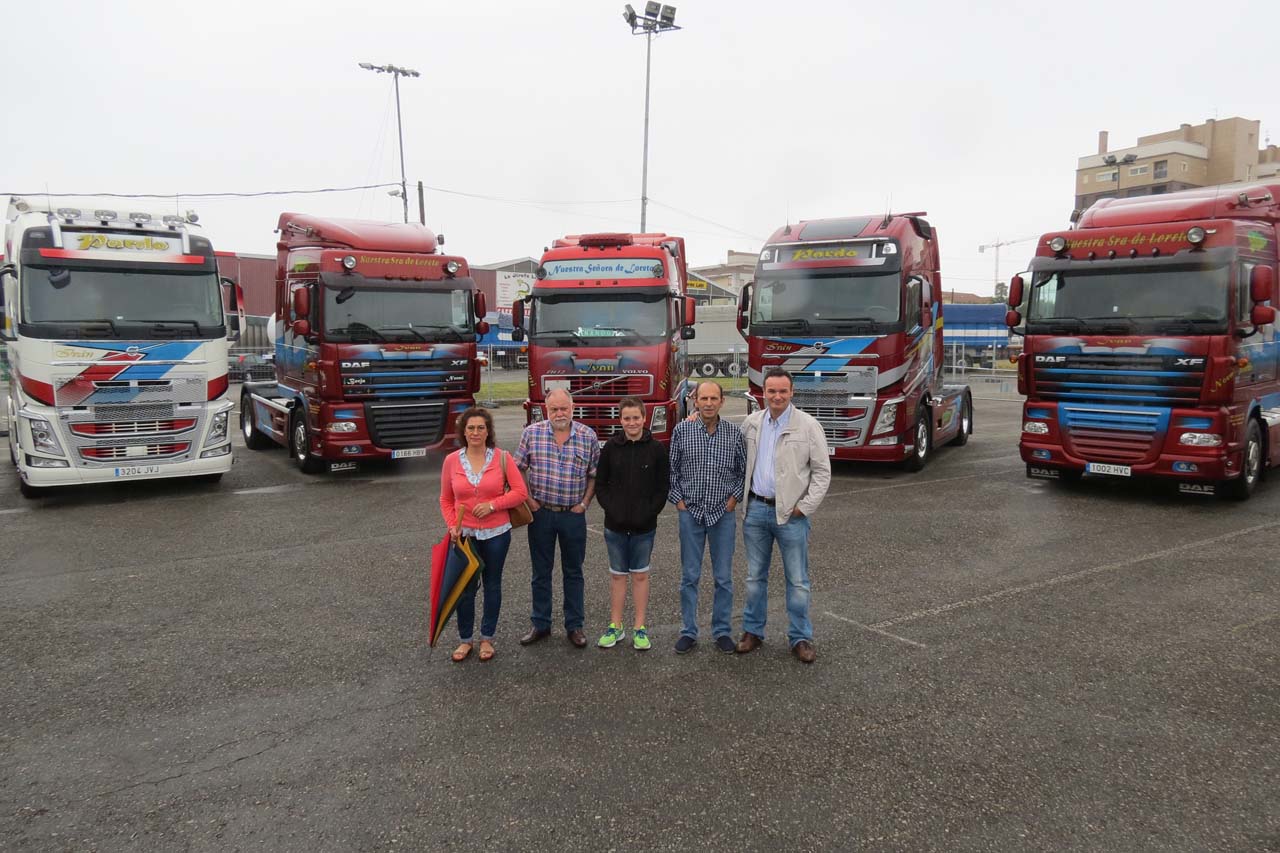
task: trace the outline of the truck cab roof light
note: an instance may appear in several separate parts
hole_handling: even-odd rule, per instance
[[[1206,230],[1199,226],[1194,226],[1187,231],[1186,238],[1188,242],[1194,246],[1199,246],[1203,244],[1207,236]]]
[[[341,260],[341,264],[344,269],[348,271],[354,270],[357,264],[357,260],[355,256],[351,255],[346,255]]]
[[[454,276],[461,270],[461,264],[455,260],[450,260],[446,262],[444,267],[447,275]]]
[[[82,214],[81,210],[74,208],[57,208],[57,217],[71,221],[80,217]]]
[[[1056,254],[1060,254],[1067,249],[1067,239],[1060,235],[1052,238],[1048,241],[1049,248]]]
[[[136,223],[140,226],[153,220],[150,214],[142,212],[130,212],[128,215],[129,220]]]
[[[896,255],[897,253],[897,248],[896,244],[886,242],[879,244],[880,252],[881,256]]]
[[[104,223],[116,220],[117,218],[117,212],[110,210],[100,209],[94,211],[94,218]]]
[[[177,215],[164,215],[162,218],[162,222],[169,227],[176,230],[178,226],[183,225],[185,221],[184,217]]]

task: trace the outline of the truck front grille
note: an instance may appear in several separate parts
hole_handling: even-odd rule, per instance
[[[442,440],[447,421],[447,405],[443,403],[387,404],[365,403],[365,415],[371,438],[376,446],[389,449],[399,449],[424,447],[436,444]]]

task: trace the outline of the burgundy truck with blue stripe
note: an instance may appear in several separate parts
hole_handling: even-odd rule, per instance
[[[774,366],[788,370],[794,378],[793,404],[822,423],[832,459],[902,463],[909,471],[923,468],[937,445],[965,445],[973,429],[972,400],[967,386],[943,384],[943,302],[937,233],[920,212],[804,221],[777,229],[761,252],[754,282],[740,294],[738,326],[748,343],[748,407],[752,412],[763,407],[763,373]]]
[[[685,416],[688,369],[687,340],[694,336],[695,302],[688,296],[684,239],[661,233],[636,234],[605,233],[567,236],[557,240],[543,253],[530,296],[513,304],[513,341],[528,339],[529,395],[525,405],[528,423],[544,418],[546,394],[557,388],[569,391],[574,398],[574,418],[594,429],[602,442],[620,430],[618,404],[623,397],[634,396],[644,403],[646,424],[657,441],[668,442],[676,421]]]
[[[275,346],[276,381],[244,383],[241,399],[241,429],[248,448],[261,450],[274,444],[286,446],[302,472],[354,470],[362,460],[409,459],[456,446],[455,423],[458,414],[473,404],[480,378],[475,341],[488,330],[484,295],[476,289],[465,259],[440,253],[441,239],[422,225],[339,219],[284,212],[279,218],[275,310],[267,331]]]
[[[1076,481],[1086,474],[1107,478],[1157,478],[1174,482],[1182,493],[1248,499],[1267,468],[1280,462],[1280,357],[1271,302],[1276,274],[1280,185],[1241,184],[1202,188],[1164,195],[1100,200],[1085,212],[1074,229],[1046,234],[1039,243],[1030,271],[1012,279],[1007,323],[1026,338],[1018,373],[1019,391],[1026,396],[1020,450],[1030,478]]]
[[[9,451],[24,497],[38,497],[53,487],[143,479],[192,477],[216,483],[233,463],[228,422],[233,405],[226,397],[228,337],[236,334],[236,317],[226,315],[211,241],[195,232],[196,214],[152,214],[102,198],[42,200],[13,197],[8,206],[0,290],[3,315],[0,337],[7,348],[12,374],[6,398]]]

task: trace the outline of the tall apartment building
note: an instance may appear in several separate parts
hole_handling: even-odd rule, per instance
[[[1219,120],[1209,119],[1200,125],[1182,124],[1179,129],[1140,137],[1134,147],[1109,150],[1107,131],[1099,131],[1098,153],[1079,158],[1076,176],[1075,206],[1082,211],[1101,198],[1138,196],[1165,193],[1190,188],[1270,178],[1280,175],[1280,150],[1274,144],[1259,149],[1260,122],[1233,117]]]

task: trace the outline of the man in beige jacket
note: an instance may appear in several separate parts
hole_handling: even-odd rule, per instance
[[[792,654],[806,664],[816,659],[809,613],[810,595],[808,552],[811,519],[829,488],[831,471],[828,448],[822,426],[811,416],[791,405],[793,379],[784,369],[772,368],[764,374],[764,393],[767,409],[749,415],[742,426],[747,452],[746,483],[748,494],[743,533],[748,566],[745,604],[742,615],[743,633],[736,652],[749,653],[763,645],[767,608],[768,575],[775,541],[778,545],[786,580],[786,605],[789,619],[788,638]]]

